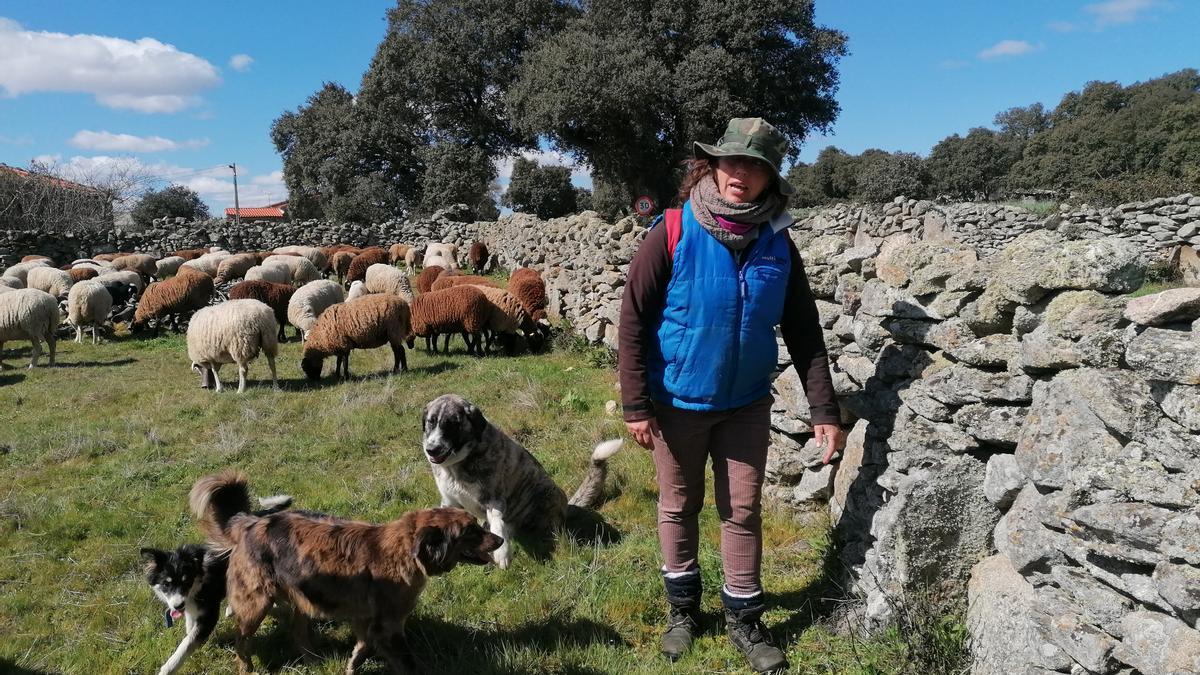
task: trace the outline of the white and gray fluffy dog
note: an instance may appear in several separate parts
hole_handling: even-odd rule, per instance
[[[600,499],[607,473],[607,460],[620,450],[623,442],[619,439],[602,442],[593,449],[589,468],[583,482],[569,500],[534,456],[524,447],[487,420],[478,408],[459,396],[448,393],[428,403],[423,412],[423,447],[441,496],[441,505],[465,509],[487,523],[490,531],[504,539],[504,544],[492,554],[500,568],[506,568],[513,558],[510,542],[513,538],[552,545],[554,535],[566,524],[568,508],[593,509]]]

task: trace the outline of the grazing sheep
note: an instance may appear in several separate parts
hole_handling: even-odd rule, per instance
[[[282,266],[287,268],[291,274],[289,281],[295,285],[301,285],[322,277],[318,269],[309,259],[299,255],[275,254],[263,261],[263,266]]]
[[[367,296],[353,301],[332,305],[317,319],[310,332],[304,347],[301,368],[310,380],[319,379],[325,357],[337,356],[335,375],[350,378],[349,359],[351,350],[376,348],[387,344],[391,346],[394,357],[393,374],[408,370],[404,346],[406,340],[411,341],[411,312],[409,304],[397,296],[379,294]]]
[[[23,284],[27,282],[27,277],[29,270],[41,267],[50,267],[49,262],[44,260],[34,260],[13,265],[6,269],[1,276],[19,279]]]
[[[355,252],[346,250],[333,253],[330,259],[330,269],[334,275],[336,275],[340,282],[344,282],[349,270],[351,264],[357,253]]]
[[[389,254],[389,264],[395,265],[396,263],[404,260],[407,253],[411,247],[405,244],[395,243],[390,246],[388,250]]]
[[[366,271],[371,265],[379,263],[387,263],[388,259],[388,252],[382,248],[376,247],[371,247],[364,250],[353,259],[348,270],[346,278],[346,282],[352,282],[358,280],[365,280]]]
[[[452,244],[448,244],[432,242],[427,245],[422,267],[427,267],[431,265],[439,265],[451,270],[458,269],[456,257],[457,253],[457,247]]]
[[[411,272],[416,265],[418,260],[419,259],[423,258],[423,254],[420,249],[414,247],[405,252],[404,261],[407,269]]]
[[[154,336],[158,336],[162,323],[169,317],[173,317],[176,330],[185,316],[205,307],[213,296],[214,286],[212,278],[205,274],[194,271],[185,266],[180,267],[180,274],[167,280],[156,282],[147,287],[139,302],[130,328],[133,332],[142,330],[151,319],[155,319]]]
[[[285,341],[284,329],[287,323],[288,305],[297,288],[288,284],[282,284],[252,280],[238,283],[230,289],[228,296],[230,300],[243,299],[252,299],[257,300],[271,307],[274,312],[279,328],[278,341]]]
[[[138,297],[138,289],[134,285],[113,280],[105,281],[101,281],[98,277],[91,280],[101,284],[107,290],[111,297],[113,307],[120,307],[130,302]]]
[[[485,277],[475,275],[455,274],[446,273],[439,276],[433,283],[431,289],[435,291],[460,285],[465,285],[486,286],[496,288],[500,288],[500,286],[492,280]]]
[[[126,284],[131,284],[135,286],[140,293],[146,286],[140,274],[131,270],[102,273],[93,279],[102,283],[110,281]]]
[[[44,260],[53,267],[53,261],[50,257],[42,255],[34,254],[26,255],[21,258],[20,263],[32,262],[40,260]]]
[[[25,288],[25,284],[21,280],[14,277],[6,277],[0,276],[0,292],[4,292],[21,289]]]
[[[275,360],[278,350],[276,335],[279,329],[272,309],[258,300],[241,298],[201,309],[193,316],[187,331],[188,354],[192,370],[200,375],[202,389],[215,385],[216,393],[223,389],[218,375],[220,367],[227,363],[237,363],[239,378],[238,394],[244,392],[249,362],[256,358],[261,351],[266,357],[273,385],[278,387]]]
[[[546,317],[546,309],[548,302],[544,281],[536,271],[526,268],[519,268],[510,277],[508,290],[518,299],[534,321],[542,322]]]
[[[192,269],[197,270],[207,275],[211,278],[215,278],[219,270],[220,261],[227,256],[222,256],[214,258],[209,254],[182,263],[179,269]]]
[[[113,306],[113,298],[103,284],[93,281],[85,280],[77,283],[70,289],[67,301],[68,322],[76,328],[75,343],[82,343],[83,327],[89,324],[92,328],[92,345],[97,344],[97,330],[104,325]]]
[[[156,264],[156,272],[155,277],[160,280],[173,275],[177,273],[179,268],[186,260],[179,256],[170,256],[165,258],[158,260]]]
[[[368,268],[364,281],[365,291],[370,294],[382,293],[396,295],[403,298],[410,303],[414,299],[410,281],[405,273],[397,268],[387,264],[377,263]]]
[[[432,291],[433,284],[447,269],[441,266],[436,265],[424,267],[417,279],[417,288],[418,292],[423,294]]]
[[[346,302],[369,295],[366,289],[365,281],[357,281],[351,282],[350,287],[346,295]]]
[[[179,250],[170,253],[168,257],[181,257],[186,261],[193,260],[202,256],[208,252],[207,249],[196,248],[198,249],[193,249]]]
[[[345,292],[341,285],[335,282],[327,280],[316,280],[308,283],[296,290],[288,304],[287,311],[287,320],[301,332],[302,339],[307,340],[313,325],[320,316],[328,307],[345,301]],[[361,287],[363,282],[358,282]]]
[[[425,337],[427,350],[436,353],[438,335],[446,335],[443,349],[447,354],[450,337],[455,333],[462,334],[468,353],[482,355],[481,333],[486,328],[490,311],[489,303],[483,293],[473,286],[461,286],[437,291],[433,291],[417,296],[412,305],[412,325],[414,335]],[[410,340],[409,347],[414,343]]]
[[[67,271],[73,281],[78,282],[93,279],[99,275],[99,273],[94,267],[76,267]]]
[[[483,274],[490,255],[486,245],[481,241],[476,241],[471,244],[468,254],[468,258],[474,269],[477,274]]]
[[[328,267],[328,260],[326,255],[321,249],[310,246],[287,246],[274,249],[276,253],[295,254],[308,259],[318,271],[322,271]]]
[[[489,286],[475,286],[484,294],[490,305],[485,346],[490,349],[499,338],[507,354],[515,353],[516,343],[515,336],[519,334],[525,338],[532,352],[538,351],[543,343],[536,324],[514,296],[505,290]]]
[[[267,266],[256,266],[248,269],[243,278],[248,281],[255,280],[268,281],[274,283],[291,283],[292,275],[291,270],[285,266],[279,264]]]
[[[140,274],[144,280],[148,280],[154,277],[157,273],[157,259],[153,256],[146,254],[131,254],[116,258],[112,262],[112,267],[115,271],[132,270]]]
[[[59,304],[55,297],[43,291],[35,289],[16,289],[0,295],[0,369],[7,367],[2,363],[3,345],[5,341],[16,340],[31,340],[31,360],[28,368],[36,368],[41,352],[41,341],[45,339],[49,348],[49,365],[53,367],[55,360],[57,338],[55,334],[60,322]]]
[[[117,253],[107,253],[94,255],[93,259],[97,261],[110,263],[117,258],[131,253],[126,252],[119,252]]]
[[[37,289],[48,293],[56,298],[62,299],[66,297],[74,281],[69,273],[52,267],[41,267],[29,270],[26,282],[27,288]]]
[[[215,283],[219,285],[224,284],[242,278],[249,269],[258,265],[258,258],[252,254],[246,253],[230,256],[220,261],[215,279]]]

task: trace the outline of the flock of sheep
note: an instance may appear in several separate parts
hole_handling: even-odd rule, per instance
[[[513,272],[507,289],[481,275],[490,255],[482,242],[473,243],[467,257],[477,274],[460,272],[456,246],[432,242],[422,249],[401,244],[380,248],[288,246],[261,253],[233,253],[217,248],[176,251],[162,258],[140,253],[98,255],[56,268],[48,257],[30,255],[0,273],[0,368],[5,341],[26,340],[32,342],[30,369],[37,365],[45,341],[53,366],[58,331],[74,329],[76,342],[82,342],[85,328],[91,327],[93,345],[99,329],[122,322],[135,334],[168,326],[179,333],[186,324],[188,357],[204,388],[222,389],[218,371],[223,364],[237,364],[240,391],[244,391],[248,364],[263,353],[275,383],[275,359],[289,323],[304,342],[301,368],[310,379],[319,379],[325,358],[336,357],[335,374],[348,378],[350,351],[390,345],[394,355],[393,373],[407,369],[404,346],[413,347],[416,337],[425,337],[427,349],[437,352],[439,337],[444,337],[443,350],[448,351],[451,336],[461,334],[469,354],[481,355],[499,347],[512,354],[522,341],[533,351],[540,349],[548,336],[546,285],[536,271],[522,268]],[[409,276],[420,261],[415,293]]]

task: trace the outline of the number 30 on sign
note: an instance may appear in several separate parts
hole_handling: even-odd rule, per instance
[[[637,198],[634,203],[635,212],[640,216],[648,216],[655,212],[655,203],[653,199],[646,195],[644,195]]]

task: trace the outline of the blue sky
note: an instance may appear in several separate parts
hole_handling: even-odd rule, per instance
[[[355,0],[336,4],[305,1],[168,3],[131,0],[115,3],[73,1],[33,2],[0,0],[0,162],[24,167],[34,157],[53,160],[65,170],[100,173],[115,165],[138,166],[151,174],[196,188],[215,211],[232,204],[231,162],[237,162],[243,206],[284,198],[279,159],[269,140],[269,125],[283,110],[294,109],[325,81],[337,81],[355,90],[385,29],[386,0]],[[953,1],[817,0],[818,22],[847,32],[851,54],[841,62],[840,116],[829,136],[815,136],[805,143],[800,158],[810,160],[829,143],[855,153],[871,147],[925,153],[943,136],[990,123],[996,111],[1040,101],[1052,108],[1064,93],[1096,79],[1130,83],[1200,64],[1194,28],[1200,24],[1200,2],[1189,0],[1006,1],[964,0]],[[588,185],[586,169],[579,168],[575,182]],[[542,161],[568,161],[543,151]]]

